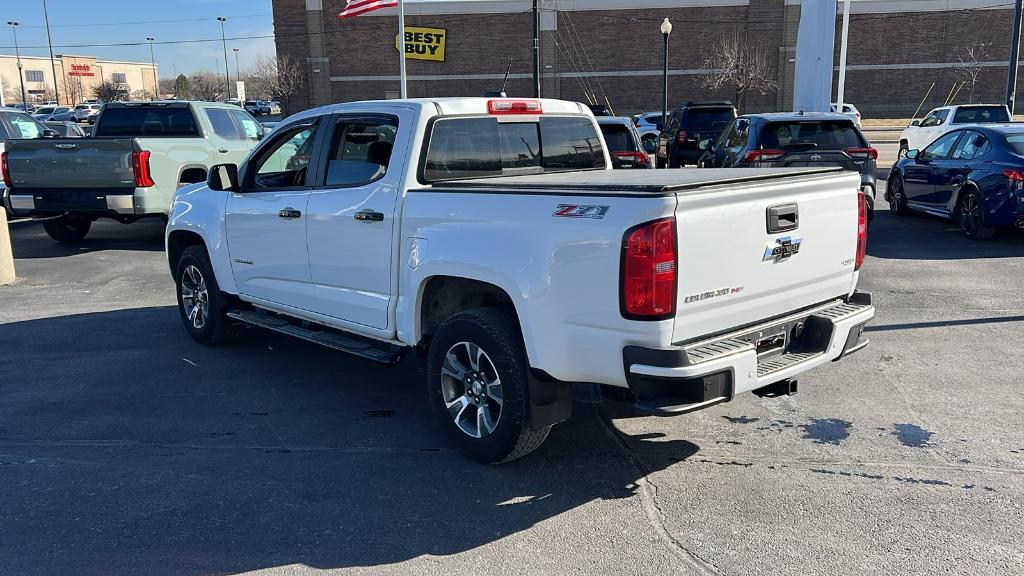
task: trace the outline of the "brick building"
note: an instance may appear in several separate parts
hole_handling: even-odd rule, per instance
[[[159,70],[151,63],[99,60],[93,56],[57,54],[52,61],[49,57],[21,56],[22,68],[20,72],[17,66],[18,58],[14,55],[0,55],[0,88],[3,92],[5,102],[9,104],[21,102],[21,84],[19,80],[19,73],[23,75],[26,99],[29,103],[36,104],[58,99],[62,105],[77,104],[86,99],[94,98],[93,89],[103,80],[116,83],[128,96],[153,97]]]
[[[665,16],[674,23],[669,53],[670,102],[711,99],[735,99],[734,89],[711,90],[703,83],[710,58],[724,39],[736,38],[762,52],[776,87],[765,94],[748,94],[745,111],[791,110],[795,51],[801,0],[559,0],[542,0],[541,45],[543,96],[575,100],[607,100],[619,114],[660,110],[662,89],[662,38],[658,27]],[[868,117],[910,116],[924,99],[924,108],[942,104],[954,94],[956,103],[972,99],[971,82],[965,82],[964,69],[977,68],[973,101],[1003,101],[1012,14],[1009,4],[980,0],[852,0],[846,100],[855,103]],[[393,8],[342,21],[336,19],[344,0],[273,0],[277,51],[305,64],[306,82],[291,100],[291,110],[334,102],[398,97],[397,19]],[[476,95],[499,88],[507,68],[512,65],[506,90],[509,95],[531,95],[532,19],[530,0],[406,0],[406,26],[443,29],[445,60],[408,60],[409,96]],[[836,64],[841,13],[836,17]]]

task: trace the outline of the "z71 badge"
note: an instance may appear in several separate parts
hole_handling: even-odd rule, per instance
[[[581,205],[559,204],[556,211],[551,215],[555,217],[582,218],[603,219],[609,210],[611,206],[603,205]]]

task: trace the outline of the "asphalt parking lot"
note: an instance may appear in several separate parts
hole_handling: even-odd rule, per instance
[[[524,460],[500,467],[481,467],[450,451],[426,410],[425,390],[413,361],[388,369],[289,338],[251,331],[238,344],[208,349],[193,343],[181,328],[163,255],[160,223],[100,223],[78,247],[57,246],[32,222],[11,225],[19,282],[0,292],[0,573],[101,575],[328,574],[975,574],[1024,574],[1024,380],[1022,374],[1024,235],[1008,232],[985,244],[966,241],[950,223],[923,217],[893,218],[880,200],[860,287],[874,292],[878,309],[867,350],[807,375],[795,397],[762,399],[749,394],[703,412],[672,418],[635,417],[624,406],[603,402],[590,388],[577,389],[573,419],[556,427],[544,447]]]

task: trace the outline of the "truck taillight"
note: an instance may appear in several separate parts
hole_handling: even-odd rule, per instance
[[[785,154],[785,151],[773,149],[763,149],[759,150],[754,150],[748,151],[745,157],[746,162],[750,163],[753,162],[773,160],[780,158]]]
[[[858,205],[858,215],[857,240],[855,262],[855,271],[860,270],[864,262],[866,254],[868,221],[867,216],[867,208],[868,206],[867,197],[862,191],[857,191]]]
[[[684,130],[680,130],[677,134],[677,143],[685,143],[687,139],[687,132]]]
[[[154,186],[154,182],[151,177],[149,161],[151,154],[149,151],[133,151],[132,156],[132,164],[136,187],[150,187]]]
[[[672,317],[675,311],[677,280],[677,264],[675,218],[666,218],[642,224],[627,231],[623,241],[621,294],[621,312],[625,318],[638,320],[659,320]]]
[[[4,184],[7,188],[13,188],[13,182],[11,178],[9,169],[8,156],[7,152],[3,152],[0,156],[0,171],[2,171],[2,176]]]

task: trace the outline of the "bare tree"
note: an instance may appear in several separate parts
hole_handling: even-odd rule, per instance
[[[746,96],[752,91],[763,95],[776,88],[777,84],[773,77],[773,71],[767,52],[760,47],[750,45],[737,34],[731,37],[723,38],[712,54],[706,56],[702,68],[702,84],[706,87],[715,90],[730,89],[734,91],[736,107],[744,111]]]
[[[128,100],[128,93],[121,85],[108,80],[103,80],[92,88],[93,95],[96,99],[102,102],[111,102]]]
[[[68,105],[74,106],[76,104],[81,103],[85,95],[85,88],[81,77],[76,75],[66,74],[61,79],[61,88],[60,90]]]
[[[190,80],[191,88],[191,97],[198,100],[209,101],[217,101],[224,93],[224,83],[222,77],[215,73],[207,71],[201,71],[193,75]]]
[[[974,95],[981,71],[991,43],[980,41],[976,43],[968,45],[963,48],[958,56],[959,64],[955,65],[954,69],[957,75],[961,77],[968,88],[968,93],[969,103],[973,103]]]
[[[252,70],[247,76],[247,84],[251,84],[254,92],[264,97],[277,99],[283,102],[288,109],[288,99],[297,92],[304,81],[304,67],[298,60],[288,55],[281,55],[277,57],[261,57],[255,63]]]
[[[20,93],[16,93],[17,91],[13,89],[11,84],[8,80],[6,76],[0,75],[0,90],[3,94],[5,102],[11,102],[20,101]]]

